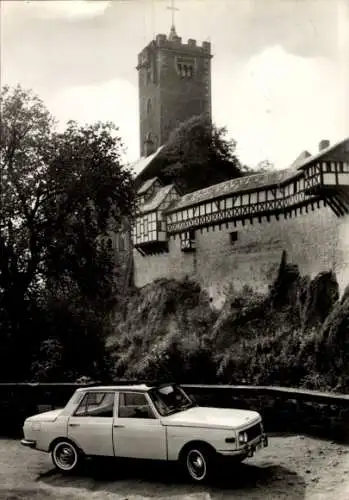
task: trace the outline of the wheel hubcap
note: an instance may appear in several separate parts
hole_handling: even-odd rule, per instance
[[[72,469],[75,465],[77,461],[77,456],[75,451],[70,444],[65,444],[58,445],[55,451],[55,457],[57,465],[62,469],[67,470]]]
[[[193,450],[189,452],[187,459],[187,463],[188,469],[190,474],[194,479],[199,480],[204,478],[206,474],[206,464],[205,459],[201,452],[197,450]]]

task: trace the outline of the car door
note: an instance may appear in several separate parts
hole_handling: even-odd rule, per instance
[[[113,427],[112,429],[115,404],[115,391],[87,391],[73,415],[68,418],[68,437],[80,447],[86,455],[114,456],[113,443]]]
[[[113,426],[113,434],[114,452],[115,456],[120,457],[143,459],[152,459],[163,460],[167,459],[166,428],[162,425],[160,420],[156,415],[148,397],[145,393],[140,393],[124,390],[126,391],[120,391],[117,397],[117,411],[115,415]]]

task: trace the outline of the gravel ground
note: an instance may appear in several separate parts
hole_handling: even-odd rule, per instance
[[[50,457],[46,454],[23,448],[17,440],[0,440],[0,500],[59,500],[63,499],[80,500],[125,500],[158,499],[175,500],[179,499],[198,500],[256,500],[264,499],[349,500],[349,447],[301,436],[284,437],[271,437],[269,447],[260,452],[253,458],[238,466],[221,471],[210,486],[191,485],[183,480],[175,467],[164,464],[107,461],[103,462],[91,462],[80,475],[67,478],[56,472],[52,467]]]

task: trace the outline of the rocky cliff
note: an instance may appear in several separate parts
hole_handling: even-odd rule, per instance
[[[307,276],[302,276],[296,264],[288,263],[285,252],[282,257],[276,279],[265,294],[257,293],[247,287],[237,293],[233,288],[227,289],[223,308],[215,310],[206,292],[195,282],[188,279],[181,281],[161,279],[136,290],[130,298],[123,318],[115,322],[114,333],[108,341],[108,347],[113,359],[113,371],[115,376],[134,377],[168,378],[188,382],[211,382],[272,384],[300,386],[321,389],[349,390],[349,287],[340,299],[337,279],[333,271],[323,272],[311,279]]]

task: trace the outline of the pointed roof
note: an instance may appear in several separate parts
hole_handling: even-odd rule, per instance
[[[311,157],[311,155],[308,151],[304,150],[294,161],[291,166],[296,168],[298,167],[302,164],[303,164],[306,159],[310,157]]]
[[[136,178],[142,173],[145,171],[145,170],[152,162],[157,156],[160,152],[164,146],[160,146],[155,152],[150,155],[145,157],[145,156],[140,157],[136,162],[131,165],[131,167],[135,172]]]
[[[172,24],[171,27],[169,37],[169,41],[173,41],[177,39],[178,39],[178,34],[177,36],[176,30],[174,24]]]
[[[139,207],[139,211],[142,213],[145,213],[157,210],[166,198],[170,191],[175,187],[173,184],[170,184],[161,188],[160,188],[153,198],[150,201]]]
[[[159,177],[154,177],[145,181],[138,190],[136,195],[140,195],[146,193],[153,185],[156,181],[160,182],[161,185],[161,181],[157,178]]]

